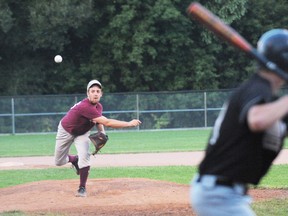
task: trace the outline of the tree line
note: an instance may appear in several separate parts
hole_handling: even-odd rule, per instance
[[[219,39],[186,15],[186,9],[192,1],[184,0],[71,0],[0,0],[0,88],[1,96],[22,95],[75,94],[85,92],[85,86],[90,79],[97,79],[103,84],[105,92],[138,92],[192,90],[219,89],[233,88],[246,79],[254,72],[255,61]],[[273,1],[269,0],[202,0],[198,1],[234,28],[255,46],[260,36],[266,31],[272,28],[286,28],[288,9],[284,0]],[[63,57],[63,62],[58,64],[52,60],[58,53]]]

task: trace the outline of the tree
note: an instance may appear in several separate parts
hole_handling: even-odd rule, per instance
[[[193,90],[228,88],[234,87],[244,80],[252,73],[255,62],[223,41],[187,16],[186,10],[191,1],[185,0],[148,0],[144,1],[130,0],[105,1],[97,0],[53,0],[49,1],[27,0],[20,1],[14,0],[1,0],[0,5],[0,44],[1,48],[0,63],[0,90],[2,95],[47,94],[84,93],[87,82],[91,79],[99,79],[103,84],[106,92]],[[201,3],[238,31],[249,41],[255,44],[259,36],[265,31],[271,28],[285,26],[287,22],[287,11],[284,0],[279,1],[271,7],[270,1],[242,0],[202,0]],[[64,61],[60,64],[54,64],[53,59],[56,54],[61,54]]]

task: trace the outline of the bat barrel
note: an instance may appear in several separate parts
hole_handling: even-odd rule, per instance
[[[201,23],[218,36],[222,38],[229,43],[235,47],[247,53],[257,60],[259,63],[285,80],[288,81],[288,74],[280,68],[275,64],[267,59],[264,55],[262,55],[249,43],[237,32],[231,27],[223,22],[220,18],[215,15],[210,11],[197,2],[192,2],[187,9],[187,13],[190,17],[195,19]]]
[[[251,51],[253,47],[240,35],[232,28],[226,24],[215,15],[207,9],[197,2],[192,2],[187,9],[187,13],[190,17],[195,19],[204,25],[210,30],[214,32],[217,35],[237,48],[238,48],[246,52],[250,52]]]

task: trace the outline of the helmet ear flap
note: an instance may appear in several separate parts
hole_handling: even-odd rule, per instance
[[[281,57],[283,60],[284,61],[288,63],[288,51],[286,52],[281,53]]]
[[[286,66],[283,66],[283,68],[288,74],[288,50],[287,52],[283,52],[281,55],[281,56],[283,60],[283,62],[287,62]]]
[[[288,51],[284,51],[286,52],[282,52],[280,56],[279,56],[281,60],[279,60],[283,63],[280,65],[279,66],[288,73]]]

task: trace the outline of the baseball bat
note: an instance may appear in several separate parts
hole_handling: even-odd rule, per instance
[[[215,34],[223,39],[230,44],[253,57],[255,59],[261,64],[269,70],[273,72],[288,82],[288,74],[274,63],[268,60],[265,56],[260,53],[246,40],[235,30],[230,26],[226,24],[218,17],[210,11],[197,2],[192,2],[187,9],[187,13],[190,17],[195,19],[202,24],[211,31],[215,33]]]

